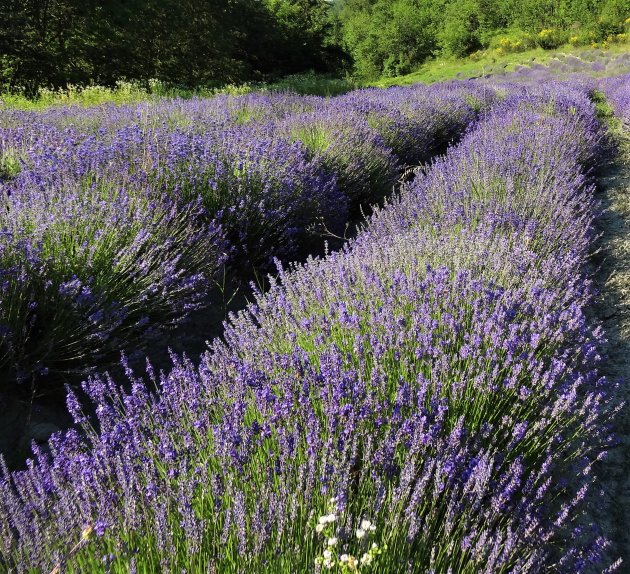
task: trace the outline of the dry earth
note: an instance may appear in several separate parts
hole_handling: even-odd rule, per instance
[[[621,403],[625,403],[616,419],[615,430],[616,442],[597,470],[598,479],[592,494],[591,512],[594,522],[601,524],[605,535],[611,543],[607,553],[610,562],[620,557],[623,561],[617,572],[630,572],[630,131],[618,132],[619,152],[611,164],[604,168],[598,180],[599,193],[604,211],[598,223],[600,234],[600,251],[594,259],[598,269],[595,279],[599,293],[594,310],[604,327],[608,341],[603,351],[605,358],[602,367],[603,374],[619,383],[615,398]]]

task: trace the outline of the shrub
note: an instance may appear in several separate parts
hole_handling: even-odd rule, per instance
[[[390,194],[399,174],[398,160],[375,131],[371,129],[365,119],[358,114],[345,107],[338,108],[332,107],[310,114],[291,116],[280,129],[292,139],[300,142],[309,150],[310,154],[323,164],[329,172],[337,174],[337,182],[340,191],[346,199],[349,212],[352,216],[358,216],[362,208],[368,208]]]
[[[482,47],[480,35],[480,19],[479,8],[475,0],[466,0],[459,2],[452,2],[447,5],[442,25],[438,27],[437,37],[439,45],[445,54],[457,57],[462,57],[475,51]]]
[[[500,50],[502,54],[506,54],[522,52],[536,47],[537,41],[536,36],[530,33],[518,30],[510,30],[507,34],[493,37],[488,41],[488,48],[496,51]]]
[[[553,28],[543,28],[537,35],[537,42],[540,47],[546,49],[555,49],[568,41],[568,34],[564,31]]]
[[[0,181],[10,179],[18,175],[21,169],[19,154],[15,149],[11,147],[0,149]]]
[[[84,373],[96,364],[114,358],[123,346],[137,350],[161,329],[177,323],[200,306],[205,286],[224,260],[221,231],[215,227],[202,227],[194,223],[195,208],[179,211],[172,205],[101,183],[93,186],[66,185],[44,192],[26,187],[14,189],[10,196],[3,194],[0,200],[0,278],[0,367],[13,373],[3,379],[10,382],[37,381],[37,394],[59,391],[58,380],[40,379],[42,375],[67,372]]]
[[[248,265],[260,269],[268,269],[274,258],[292,258],[303,252],[311,237],[312,226],[322,219],[331,230],[342,226],[347,216],[346,200],[338,188],[336,173],[324,159],[311,153],[299,142],[291,142],[279,135],[272,124],[251,128],[233,129],[220,133],[189,135],[173,133],[165,134],[164,140],[171,139],[170,149],[177,149],[157,165],[150,177],[152,184],[183,206],[199,200],[204,207],[206,220],[220,222],[233,249],[232,258],[236,266]]]

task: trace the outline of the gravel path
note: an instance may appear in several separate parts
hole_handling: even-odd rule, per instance
[[[600,251],[594,258],[599,270],[595,277],[596,283],[600,293],[594,310],[605,329],[608,342],[603,351],[606,357],[602,367],[603,374],[620,383],[618,391],[619,402],[626,402],[617,419],[615,427],[618,444],[609,450],[609,454],[598,469],[598,481],[593,491],[592,517],[604,527],[604,533],[611,542],[608,555],[611,560],[621,557],[623,562],[618,572],[630,572],[630,132],[619,134],[620,152],[613,162],[603,170],[598,182],[600,196],[605,211],[598,224],[601,235]]]

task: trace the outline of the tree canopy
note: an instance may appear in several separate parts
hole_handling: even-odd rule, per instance
[[[41,86],[62,87],[68,84],[83,85],[89,83],[111,85],[118,80],[147,80],[153,78],[170,83],[190,86],[209,85],[280,76],[307,70],[328,71],[338,68],[342,51],[328,39],[331,28],[330,3],[325,0],[112,0],[105,2],[94,0],[0,0],[0,82],[11,89],[19,87],[32,92]]]
[[[108,0],[0,0],[0,88],[35,93],[42,86],[54,88],[89,84],[112,85],[119,80],[145,81],[152,79],[186,87],[211,86],[250,80],[272,80],[285,75],[307,71],[341,73],[351,61],[354,75],[367,78],[407,73],[435,54],[464,56],[486,46],[497,32],[508,31],[548,48],[568,40],[568,33],[583,33],[594,40],[623,32],[623,22],[630,14],[626,0]]]
[[[626,0],[335,0],[336,10],[341,21],[343,45],[353,58],[356,74],[365,77],[377,77],[383,75],[396,75],[411,71],[430,56],[439,54],[462,57],[488,45],[491,38],[502,31],[514,33],[529,34],[532,41],[546,48],[568,40],[572,31],[582,30],[586,38],[601,39],[623,31],[623,22],[630,14],[630,9]]]

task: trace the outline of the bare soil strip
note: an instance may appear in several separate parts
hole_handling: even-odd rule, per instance
[[[601,251],[596,257],[597,272],[595,279],[599,293],[594,310],[605,329],[608,342],[604,349],[603,374],[620,384],[617,391],[619,401],[626,403],[616,420],[615,431],[617,442],[597,470],[598,480],[593,491],[592,512],[594,521],[602,525],[605,535],[612,543],[608,553],[610,559],[623,558],[623,564],[617,572],[630,572],[630,133],[617,133],[620,148],[617,156],[612,163],[603,170],[598,180],[598,186],[604,212],[598,224],[601,235],[600,245]]]

